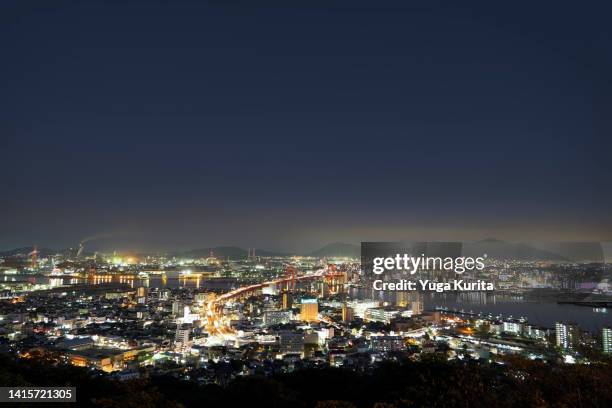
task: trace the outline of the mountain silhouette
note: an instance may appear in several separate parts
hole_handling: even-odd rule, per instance
[[[464,243],[462,252],[464,256],[479,257],[485,254],[489,257],[495,259],[500,259],[528,261],[567,261],[567,259],[556,253],[541,249],[522,243],[512,243],[491,238],[471,243]]]
[[[214,247],[195,249],[182,253],[183,256],[198,258],[206,258],[212,255],[218,258],[225,258],[236,259],[247,258],[249,251],[240,247],[232,246],[217,246],[219,247]],[[273,257],[276,256],[287,256],[288,254],[260,249],[255,248],[255,256]]]
[[[361,250],[360,246],[352,244],[342,243],[331,243],[307,255],[315,257],[344,257],[359,258]]]

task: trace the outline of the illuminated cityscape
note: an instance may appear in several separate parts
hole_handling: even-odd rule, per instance
[[[0,198],[0,403],[28,407],[37,402],[92,408],[198,408],[203,407],[328,408],[612,408],[612,80],[612,2],[371,1],[137,1],[6,0],[0,4],[0,39],[3,51],[0,100],[0,161],[3,177]]]
[[[189,258],[178,255],[119,255],[89,254],[78,249],[55,253],[29,248],[2,255],[0,265],[2,300],[0,322],[4,350],[24,358],[35,353],[52,355],[73,365],[104,371],[122,379],[167,372],[206,383],[223,380],[205,369],[209,364],[239,360],[245,365],[225,375],[230,377],[285,372],[324,365],[357,369],[387,359],[407,358],[415,361],[432,352],[449,358],[495,361],[507,355],[520,355],[530,359],[592,363],[610,353],[609,309],[612,298],[608,266],[589,264],[556,264],[551,262],[495,261],[481,275],[493,280],[499,289],[492,295],[480,292],[446,295],[420,291],[377,292],[367,289],[359,260],[346,257],[283,256],[265,257],[252,254],[234,258],[210,251],[207,257]],[[494,314],[495,306],[530,304],[536,311],[542,301],[556,308],[546,322],[529,320],[526,316]],[[588,326],[593,321],[567,322],[564,317],[578,309],[597,324]],[[583,281],[598,280],[596,285],[576,281],[578,275]],[[456,298],[454,308],[444,298]]]

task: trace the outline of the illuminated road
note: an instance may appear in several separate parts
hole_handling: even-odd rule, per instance
[[[234,299],[254,293],[268,286],[275,285],[280,285],[293,281],[291,280],[299,281],[324,278],[328,269],[321,269],[309,274],[292,277],[286,277],[273,280],[252,285],[241,287],[232,291],[223,294],[204,303],[204,312],[207,323],[207,330],[210,336],[219,336],[226,340],[235,338],[235,331],[230,327],[228,318],[222,314],[226,303]]]

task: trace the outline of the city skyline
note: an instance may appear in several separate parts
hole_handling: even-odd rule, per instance
[[[598,0],[582,4],[565,0],[537,2],[356,0],[308,1],[143,1],[5,0],[0,6],[0,45],[3,49],[0,109],[0,403],[61,402],[80,407],[177,408],[235,406],[257,408],[612,407],[612,100],[612,3]]]

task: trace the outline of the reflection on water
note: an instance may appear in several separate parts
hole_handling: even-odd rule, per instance
[[[197,276],[189,277],[167,277],[164,275],[157,275],[146,278],[133,275],[97,275],[86,278],[74,277],[53,277],[25,275],[15,275],[5,281],[10,282],[26,282],[32,284],[48,285],[53,288],[70,285],[83,284],[91,284],[120,283],[128,285],[133,288],[142,286],[153,288],[183,288],[198,289],[221,290],[229,290],[233,289],[238,285],[235,279],[208,279]]]
[[[490,314],[495,316],[500,314],[506,317],[526,317],[531,324],[553,327],[556,321],[577,322],[583,329],[598,333],[602,326],[612,326],[612,314],[605,308],[594,308],[569,304],[558,304],[553,301],[542,301],[524,300],[521,295],[495,292],[446,292],[442,293],[428,292],[424,294],[425,309],[433,309],[439,306],[467,312]],[[32,276],[28,275],[13,275],[1,277],[5,282],[27,282],[33,284],[46,284],[52,287],[90,283],[96,284],[116,282],[126,284],[133,288],[143,286],[153,288],[184,288],[208,290],[231,290],[241,285],[234,279],[210,279],[198,276],[180,277],[168,277],[164,275],[154,275],[144,278],[133,275],[97,275],[89,278]],[[395,303],[397,292],[366,290],[362,288],[349,288],[349,296],[358,299],[374,299],[384,302]]]
[[[490,292],[446,292],[442,293],[426,292],[424,296],[424,303],[425,309],[433,309],[439,306],[454,310],[503,316],[516,318],[523,317],[533,324],[549,327],[554,327],[555,322],[561,321],[578,323],[583,329],[593,332],[599,332],[603,326],[612,326],[612,315],[602,308],[594,308],[569,304],[558,304],[553,301],[540,301],[524,300],[522,295]],[[394,303],[396,293],[387,291],[370,291],[369,297],[364,289],[350,288],[351,296],[361,299],[371,298],[385,302]]]

